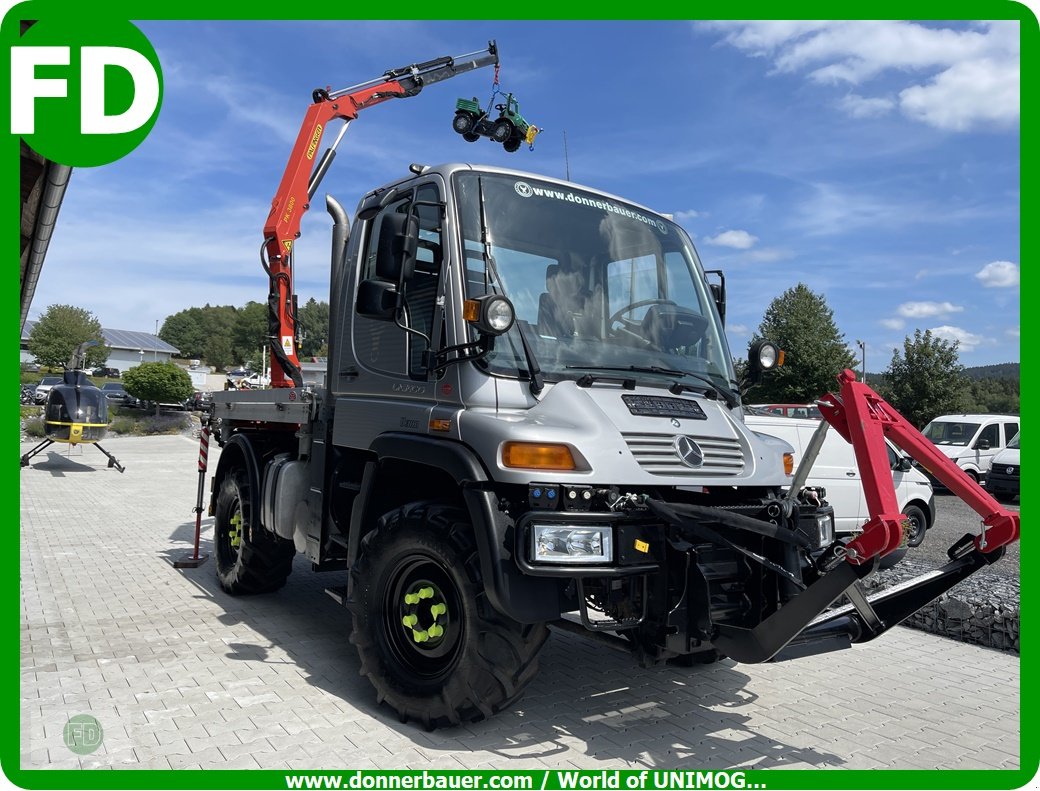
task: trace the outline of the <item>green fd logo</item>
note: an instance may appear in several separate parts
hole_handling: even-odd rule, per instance
[[[142,142],[155,123],[161,105],[162,79],[158,58],[148,39],[134,26],[127,21],[67,19],[54,20],[43,19],[30,27],[11,51],[11,133],[23,136],[29,146],[44,156],[62,164],[81,167],[108,164],[128,154]]]

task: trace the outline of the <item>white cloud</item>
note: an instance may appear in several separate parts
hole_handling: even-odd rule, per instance
[[[994,261],[982,268],[975,276],[986,288],[1001,288],[1018,286],[1020,279],[1019,268],[1017,264],[1006,261]]]
[[[677,211],[673,213],[673,219],[677,222],[681,222],[702,216],[702,213],[691,209],[689,210]]]
[[[862,85],[883,74],[903,81],[898,104],[904,116],[947,131],[962,131],[982,127],[1008,127],[1019,119],[1019,55],[1018,22],[1008,21],[981,23],[963,30],[904,21],[761,22],[711,22],[698,25],[701,29],[724,33],[724,41],[749,55],[772,60],[774,73],[803,74],[814,83]],[[862,118],[885,114],[897,105],[892,99],[851,94],[838,103],[851,117]]]
[[[744,335],[748,333],[750,328],[746,325],[740,324],[729,324],[726,328],[727,332],[731,333],[735,335]]]
[[[793,254],[788,250],[777,248],[762,248],[757,250],[753,250],[741,257],[741,260],[751,263],[770,263],[791,258]]]
[[[908,318],[923,318],[942,317],[954,313],[963,312],[964,308],[949,302],[940,302],[921,301],[919,302],[906,302],[898,306],[897,311],[899,315]]]
[[[979,60],[956,64],[938,75],[926,85],[915,85],[900,92],[900,106],[904,115],[947,131],[965,131],[982,126],[1010,127],[1018,121],[1020,84],[1018,60],[1013,63],[985,58]]]
[[[894,100],[880,97],[869,98],[854,94],[848,94],[839,101],[839,106],[850,116],[857,119],[877,117],[888,114],[895,108],[896,104]]]
[[[1020,327],[1013,327],[1005,330],[1005,335],[1015,338],[1020,338]]]
[[[722,232],[713,237],[707,237],[703,240],[709,244],[733,248],[743,250],[750,249],[759,239],[745,230],[734,229]]]
[[[929,329],[933,335],[942,339],[952,342],[959,342],[959,350],[963,352],[971,352],[978,346],[986,342],[986,338],[955,326],[945,325]]]
[[[903,329],[905,325],[905,320],[898,318],[886,318],[879,321],[880,324],[890,330],[899,330]]]

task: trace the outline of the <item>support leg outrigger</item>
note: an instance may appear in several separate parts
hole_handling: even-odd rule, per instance
[[[870,517],[861,534],[847,544],[836,542],[816,561],[822,575],[780,609],[753,628],[718,625],[712,644],[735,660],[750,663],[782,660],[833,650],[874,639],[979,570],[1003,557],[1005,546],[1020,537],[1020,515],[1004,508],[892,408],[885,400],[846,369],[838,378],[842,395],[829,394],[820,407],[826,420],[853,445],[863,482]],[[964,500],[983,518],[980,535],[966,535],[947,550],[950,563],[871,597],[865,595],[859,581],[874,571],[880,557],[900,547],[906,517],[899,512],[885,445],[886,437],[928,469],[933,476]],[[832,612],[824,611],[844,593],[851,604]]]

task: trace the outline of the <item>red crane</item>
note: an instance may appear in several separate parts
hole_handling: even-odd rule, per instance
[[[271,386],[276,387],[302,387],[297,347],[296,303],[293,275],[293,245],[299,236],[302,216],[310,207],[310,201],[335,157],[336,150],[348,126],[363,110],[389,100],[416,96],[424,87],[470,71],[499,63],[497,45],[491,40],[487,49],[455,57],[444,57],[387,71],[381,77],[350,87],[334,91],[319,88],[313,92],[313,101],[306,113],[264,226],[264,238],[260,260],[270,280],[268,303],[271,352]],[[345,121],[334,142],[314,165],[315,155],[330,122],[338,118]]]

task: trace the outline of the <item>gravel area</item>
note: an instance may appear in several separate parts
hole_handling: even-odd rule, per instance
[[[970,643],[1015,653],[1019,653],[1020,619],[1020,581],[984,572],[978,572],[909,617],[902,625]],[[869,591],[884,589],[913,578],[936,567],[932,564],[906,559],[893,569],[881,572],[866,581],[865,586]]]

